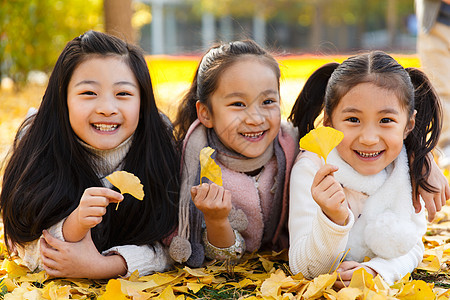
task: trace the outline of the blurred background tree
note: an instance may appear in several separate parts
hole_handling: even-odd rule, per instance
[[[59,54],[67,42],[88,29],[103,30],[103,19],[102,0],[57,1],[53,0],[0,0],[0,77],[6,76],[10,77],[17,83],[24,83],[30,70],[40,70],[48,73],[53,66]]]
[[[306,53],[325,54],[336,54],[375,48],[393,52],[415,53],[415,34],[409,25],[414,11],[413,0],[222,0],[218,1],[206,0],[0,0],[0,78],[10,77],[17,83],[24,83],[30,70],[38,70],[48,73],[65,44],[74,37],[90,29],[108,32],[138,44],[149,54],[200,54],[216,41],[228,41],[245,38],[252,38],[264,47],[281,53],[296,54]]]

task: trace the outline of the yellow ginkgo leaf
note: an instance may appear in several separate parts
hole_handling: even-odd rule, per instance
[[[140,181],[138,177],[131,173],[124,171],[117,171],[106,177],[109,182],[119,189],[122,194],[128,193],[134,197],[139,200],[143,200],[144,196],[143,186]],[[118,203],[116,207],[117,208],[119,203]]]
[[[325,290],[329,289],[335,282],[337,278],[337,274],[338,273],[334,272],[331,274],[324,274],[320,275],[312,280],[313,281],[309,284],[307,289],[303,295],[304,299],[316,299],[320,298],[323,294]]]
[[[327,157],[331,150],[337,146],[342,140],[344,136],[343,133],[331,127],[327,127],[323,126],[312,130],[300,139],[300,148],[309,151],[313,152],[324,158],[325,162]]]
[[[126,295],[122,293],[121,287],[121,283],[119,280],[115,279],[110,279],[112,280],[109,280],[106,286],[106,292],[98,298],[100,299],[98,300],[125,300],[127,299]]]
[[[200,152],[200,163],[201,167],[200,182],[202,182],[202,178],[206,177],[207,178],[218,185],[221,186],[223,185],[222,178],[222,174],[221,169],[211,157],[215,150],[210,147],[204,147]]]

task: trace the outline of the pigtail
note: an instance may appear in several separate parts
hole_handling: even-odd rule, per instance
[[[314,129],[314,123],[316,119],[320,114],[324,107],[324,100],[328,81],[334,71],[339,65],[338,63],[328,63],[318,69],[309,77],[295,102],[295,103],[288,118],[299,131],[299,136],[300,138],[307,134],[310,130]]]
[[[416,190],[412,191],[417,194],[419,187],[423,188],[426,192],[436,192],[436,188],[430,185],[427,181],[431,168],[431,163],[428,155],[436,146],[440,135],[442,124],[442,109],[439,99],[428,78],[423,72],[416,68],[406,68],[407,73],[408,72],[415,90],[414,95],[416,115],[414,128],[405,140],[405,145],[408,152],[408,157],[412,158],[411,169],[411,178]]]
[[[181,101],[177,113],[175,121],[173,123],[175,130],[175,139],[181,144],[190,126],[197,118],[196,103],[198,99],[197,92],[197,87],[198,67],[194,77],[194,78],[189,89]]]

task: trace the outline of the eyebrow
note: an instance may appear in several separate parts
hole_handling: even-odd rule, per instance
[[[83,80],[75,84],[75,87],[85,84],[89,84],[98,85],[100,84],[96,81],[94,80]],[[137,87],[134,83],[127,81],[118,81],[120,82],[116,82],[112,85],[116,86],[123,85],[129,85],[134,87],[137,88]]]
[[[384,114],[393,114],[398,115],[399,113],[396,109],[390,108],[386,108],[381,110],[377,113]],[[361,110],[351,107],[347,108],[346,108],[341,112],[344,113],[358,113],[362,112]]]
[[[273,94],[278,94],[278,91],[272,89],[268,89],[260,93],[257,97],[270,95]],[[226,98],[241,97],[242,97],[246,95],[245,93],[239,92],[234,92],[232,93],[228,94],[224,97]]]

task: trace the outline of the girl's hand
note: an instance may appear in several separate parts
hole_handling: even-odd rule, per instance
[[[218,185],[213,183],[211,184],[203,183],[202,185],[191,187],[191,195],[194,203],[199,210],[203,212],[205,220],[205,222],[221,222],[228,221],[228,216],[230,211],[232,207],[231,200],[231,194],[229,191]]]
[[[94,227],[102,221],[102,218],[106,212],[106,207],[111,203],[116,203],[123,200],[123,195],[110,189],[102,187],[92,187],[85,190],[80,200],[78,207],[68,216],[63,225],[63,234],[66,241],[73,242],[79,241],[85,236],[89,229]]]
[[[338,275],[337,279],[334,285],[336,287],[340,289],[349,286],[352,277],[354,272],[355,271],[360,268],[364,268],[368,273],[373,275],[374,279],[377,274],[378,274],[376,271],[369,267],[357,262],[353,261],[345,261],[341,263],[339,267],[336,271]]]
[[[83,227],[89,229],[94,227],[102,221],[102,217],[106,212],[106,207],[111,203],[115,203],[123,201],[123,195],[119,193],[108,188],[100,187],[92,187],[86,189],[83,194],[80,200],[79,206],[75,210],[79,224]]]
[[[229,247],[235,243],[235,235],[229,222],[228,217],[232,207],[230,191],[226,190],[222,187],[215,184],[207,184],[206,183],[191,188],[191,195],[194,203],[199,210],[203,212],[207,233],[208,242],[216,247],[223,248]]]
[[[343,189],[340,183],[336,181],[332,173],[339,169],[335,166],[327,164],[319,169],[314,178],[311,189],[311,193],[313,198],[330,220],[337,224],[342,226],[345,225],[349,215],[348,206]]]
[[[446,200],[450,198],[450,188],[448,180],[446,178],[434,160],[435,159],[430,158],[431,166],[430,174],[427,180],[428,183],[437,189],[437,193],[430,193],[419,187],[418,194],[414,195],[414,199],[413,204],[417,213],[421,210],[421,206],[419,196],[421,196],[425,203],[426,208],[428,213],[428,221],[431,222],[435,218],[436,212],[441,210],[444,205],[446,204]],[[414,191],[414,185],[413,188]]]
[[[53,237],[51,234],[44,230],[43,237],[40,241],[40,253],[44,269],[50,276],[59,277],[102,279],[116,277],[120,275],[125,275],[127,271],[126,263],[122,256],[118,255],[104,256],[99,253],[92,240],[90,232],[80,241],[76,243],[65,242]]]

